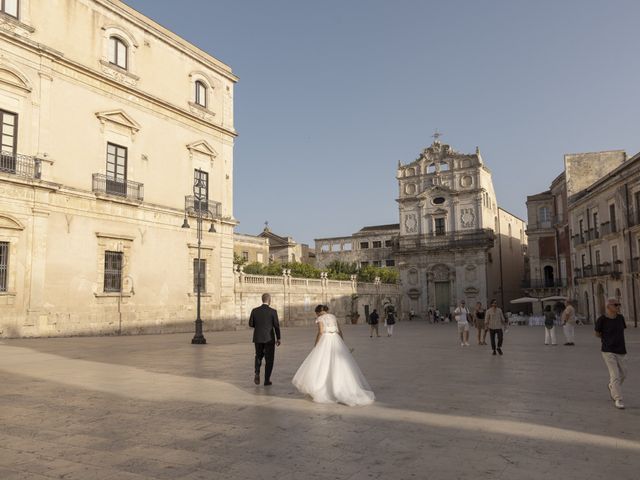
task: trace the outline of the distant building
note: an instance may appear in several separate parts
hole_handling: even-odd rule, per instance
[[[624,151],[614,151],[565,155],[565,173],[567,180],[567,187],[569,218],[572,234],[572,259],[575,279],[570,294],[578,303],[578,311],[592,321],[604,312],[607,297],[615,297],[621,301],[623,313],[628,321],[637,321],[639,304],[638,290],[640,266],[640,153],[628,160]]]
[[[250,235],[238,233],[234,233],[234,255],[246,263],[256,263],[269,264],[269,239],[264,237]]]
[[[542,298],[552,296],[566,296],[573,279],[570,245],[570,236],[566,181],[564,171],[551,184],[549,190],[527,197],[528,222],[527,227],[528,245],[529,275],[525,280],[523,288],[527,296]],[[533,306],[536,313],[541,313],[541,305],[537,304]]]
[[[367,226],[350,236],[315,239],[315,243],[318,267],[323,268],[335,261],[339,261],[347,263],[354,263],[359,267],[370,265],[378,267],[395,267],[395,262],[393,246],[397,239],[399,232],[399,224],[387,224],[389,225]]]
[[[315,253],[308,245],[298,243],[291,237],[281,236],[273,233],[266,225],[264,229],[257,237],[268,239],[269,243],[269,261],[282,263],[291,262],[297,262],[311,264],[315,264]]]
[[[430,147],[424,149],[416,160],[406,165],[399,164],[398,169],[400,233],[395,256],[401,279],[402,309],[423,313],[430,308],[436,308],[445,313],[450,312],[459,300],[465,299],[469,306],[479,301],[485,304],[494,297],[505,310],[511,309],[510,300],[522,295],[520,286],[524,276],[525,255],[527,242],[523,220],[498,207],[490,172],[477,149],[475,154],[461,154],[436,139]]]

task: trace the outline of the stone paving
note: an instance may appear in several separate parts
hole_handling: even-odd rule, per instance
[[[629,374],[624,390],[627,410],[617,411],[608,397],[607,376],[591,326],[578,327],[576,347],[544,347],[542,327],[512,327],[505,336],[505,356],[494,358],[484,346],[459,347],[453,325],[431,325],[421,322],[401,322],[394,336],[370,339],[366,325],[345,326],[345,338],[377,396],[375,405],[359,408],[315,404],[295,391],[289,381],[313,344],[313,328],[283,328],[283,345],[277,350],[273,387],[253,386],[253,350],[249,331],[207,333],[208,346],[192,346],[186,334],[119,337],[5,340],[0,343],[0,480],[28,479],[32,480],[257,479],[304,480],[433,479],[636,479],[640,478],[640,333],[631,327],[627,332]]]

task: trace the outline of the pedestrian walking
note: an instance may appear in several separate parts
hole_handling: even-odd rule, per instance
[[[459,338],[460,338],[461,346],[469,346],[469,319],[470,313],[465,304],[465,300],[460,300],[458,307],[454,311],[454,316],[456,320]]]
[[[503,328],[507,322],[501,309],[497,307],[497,302],[494,298],[490,303],[490,307],[486,312],[486,325],[489,329],[490,338],[493,355],[496,355],[496,351],[499,355],[503,355],[502,347],[503,343]],[[497,345],[496,342],[496,337],[497,339]]]
[[[372,313],[371,313],[369,317],[370,331],[370,338],[373,338],[374,331],[376,335],[376,337],[380,337],[378,329],[379,319],[379,314],[378,314],[376,309],[374,309]]]
[[[393,335],[394,326],[396,322],[395,313],[393,307],[389,307],[386,311],[385,324],[387,328],[387,332],[389,338]]]
[[[575,336],[576,313],[573,304],[572,300],[566,300],[566,308],[562,312],[561,316],[563,328],[563,332],[566,340],[564,344],[566,346],[574,346]]]
[[[488,331],[486,327],[485,317],[486,311],[483,307],[481,302],[477,302],[476,305],[473,316],[474,316],[474,323],[477,329],[478,345],[486,345],[486,338]]]
[[[599,317],[595,324],[595,335],[601,339],[601,348],[602,356],[609,372],[609,383],[608,385],[610,396],[613,401],[616,408],[621,409],[625,408],[623,401],[622,386],[626,376],[625,358],[626,354],[626,350],[624,332],[626,325],[625,319],[620,313],[620,302],[615,298],[609,298],[607,301],[605,314]]]
[[[544,342],[546,346],[550,344],[553,346],[557,345],[556,339],[555,326],[556,314],[552,310],[550,305],[547,305],[544,310],[545,340]]]
[[[281,336],[278,315],[276,310],[270,307],[271,297],[267,292],[262,295],[262,305],[253,309],[250,315],[249,326],[254,329],[253,338],[253,342],[255,346],[254,381],[256,385],[260,385],[260,370],[263,357],[266,361],[265,370],[264,386],[268,386],[272,385],[271,378],[274,362],[275,352],[275,347],[281,345]]]

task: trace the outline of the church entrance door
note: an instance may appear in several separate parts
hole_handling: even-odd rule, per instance
[[[450,304],[450,282],[435,282],[435,306],[443,316],[449,313]]]

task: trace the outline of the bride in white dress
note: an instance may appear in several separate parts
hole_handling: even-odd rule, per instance
[[[315,310],[317,318],[318,332],[315,346],[299,368],[293,378],[292,382],[300,392],[310,395],[315,402],[322,403],[340,403],[350,406],[359,406],[373,403],[375,396],[348,348],[342,339],[342,332],[335,316],[329,313],[326,306],[318,305]]]

